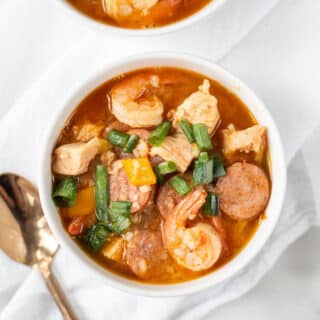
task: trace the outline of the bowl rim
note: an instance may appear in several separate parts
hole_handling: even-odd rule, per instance
[[[159,35],[168,33],[176,31],[187,27],[203,19],[211,14],[223,6],[228,0],[215,0],[199,10],[193,14],[183,19],[176,22],[171,23],[171,24],[149,29],[132,29],[109,25],[99,21],[93,19],[75,8],[69,3],[65,0],[53,0],[63,11],[66,15],[73,16],[75,20],[79,20],[79,23],[85,24],[91,29],[101,33],[106,33],[115,34],[121,36],[148,36]]]
[[[44,213],[50,227],[59,243],[64,247],[85,266],[88,271],[103,279],[103,281],[113,287],[132,294],[138,295],[160,297],[171,297],[192,294],[214,286],[232,277],[246,266],[261,250],[271,235],[279,218],[284,199],[286,187],[286,166],[281,138],[278,130],[268,110],[261,100],[244,83],[227,71],[215,64],[192,55],[162,52],[140,54],[130,57],[120,59],[114,63],[107,65],[92,73],[86,75],[86,79],[75,84],[68,95],[68,99],[62,102],[57,113],[48,124],[48,129],[42,141],[40,152],[39,178],[38,182],[40,199]],[[272,149],[270,153],[272,168],[272,189],[267,211],[268,219],[261,224],[253,237],[241,252],[230,261],[219,269],[197,279],[176,284],[147,284],[122,277],[101,267],[82,251],[66,232],[62,225],[61,220],[51,200],[51,156],[54,145],[59,133],[66,121],[80,101],[101,84],[120,73],[142,68],[140,65],[147,66],[175,66],[179,68],[192,70],[205,75],[217,81],[237,95],[244,94],[253,101],[255,105],[248,105],[249,110],[257,117],[256,112],[261,112],[268,126],[269,144]],[[233,90],[229,88],[229,83],[232,83]],[[261,233],[260,229],[266,229],[265,233]],[[215,77],[209,74],[217,73]]]

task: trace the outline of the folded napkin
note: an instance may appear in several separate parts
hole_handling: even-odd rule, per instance
[[[265,15],[276,1],[241,0],[229,2],[217,15],[191,29],[153,39],[117,38],[89,33],[82,35],[77,45],[70,46],[12,107],[0,124],[0,171],[12,171],[22,174],[37,183],[38,148],[46,128],[46,120],[57,112],[72,86],[78,81],[79,75],[99,69],[107,64],[111,64],[115,56],[126,55],[143,50],[167,49],[192,52],[211,60],[216,60],[224,56],[233,45],[241,39],[243,40],[218,63],[232,71],[251,86],[265,102],[277,122],[284,141],[288,171],[288,187],[284,207],[278,224],[267,244],[253,262],[228,281],[198,294],[182,298],[144,298],[134,296],[112,289],[83,269],[76,259],[62,248],[54,261],[54,270],[81,319],[133,319],[143,319],[151,316],[157,319],[200,319],[216,307],[243,294],[253,287],[272,266],[284,249],[314,224],[320,224],[319,216],[320,204],[314,193],[320,176],[318,166],[320,154],[314,147],[320,138],[320,110],[317,105],[320,95],[318,88],[320,69],[318,59],[320,48],[313,39],[320,28],[320,22],[316,14],[320,7],[320,3],[312,0],[284,0],[246,36],[247,32]],[[19,319],[23,312],[23,319],[60,319],[60,315],[37,272],[14,263],[4,255],[0,253],[0,319]],[[2,72],[0,78],[1,87],[9,86],[9,91],[14,89],[15,82],[9,84]],[[0,3],[0,22],[2,9],[9,10],[15,1]],[[45,55],[48,62],[54,60],[48,50]],[[25,83],[19,82],[19,92],[25,91]],[[0,93],[10,103],[10,93]],[[54,25],[51,30],[62,30],[62,26]],[[41,9],[45,9],[43,2],[35,1]],[[38,71],[45,67],[44,63]]]

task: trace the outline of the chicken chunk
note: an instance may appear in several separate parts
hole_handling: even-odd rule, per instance
[[[74,125],[72,129],[75,139],[80,142],[87,142],[96,137],[99,137],[104,127],[103,124],[96,124],[89,122],[87,122],[80,126],[78,125]]]
[[[59,146],[54,152],[54,159],[52,168],[54,172],[58,174],[76,176],[85,173],[88,169],[88,167],[92,159],[97,155],[101,148],[101,142],[99,138],[95,138],[86,143],[82,142],[68,144]]]
[[[210,82],[206,79],[196,92],[192,93],[190,96],[185,99],[183,103],[179,106],[173,116],[173,127],[180,130],[179,126],[179,122],[184,119],[188,120],[191,124],[202,123],[207,126],[209,134],[212,135],[219,124],[221,120],[220,114],[218,110],[217,103],[218,105],[217,99],[209,93],[210,86]]]
[[[234,126],[230,124],[227,129],[221,130],[222,134],[223,152],[226,158],[230,158],[231,157],[238,152],[246,154],[254,152],[255,160],[260,162],[263,156],[267,140],[267,131],[265,127],[260,125],[255,125],[243,130],[236,130]]]
[[[159,146],[155,146],[151,148],[150,155],[153,156],[159,156],[163,159],[167,161],[172,161],[176,164],[178,172],[184,173],[187,169],[194,158],[195,159],[199,154],[199,150],[196,144],[190,144],[184,134],[179,134],[175,136],[170,136],[166,137],[163,143]]]

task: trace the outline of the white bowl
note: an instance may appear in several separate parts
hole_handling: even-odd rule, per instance
[[[86,25],[90,28],[97,31],[104,32],[108,31],[121,36],[146,36],[157,35],[166,33],[178,30],[186,27],[204,18],[214,12],[224,4],[228,0],[215,0],[204,7],[192,15],[186,18],[171,24],[159,27],[147,29],[133,29],[123,28],[106,24],[95,20],[91,17],[87,16],[80,11],[73,7],[70,3],[65,0],[55,0],[55,3],[69,15],[72,16],[84,25]]]
[[[278,220],[284,198],[286,183],[286,169],[282,145],[278,130],[269,112],[261,100],[242,82],[228,72],[216,65],[193,56],[168,53],[151,53],[126,59],[100,71],[94,74],[87,74],[85,78],[80,79],[81,85],[75,84],[74,88],[70,89],[69,100],[61,101],[61,105],[57,106],[60,110],[57,117],[53,118],[49,124],[48,133],[44,140],[40,162],[39,183],[39,192],[44,213],[53,232],[62,246],[69,249],[88,269],[104,279],[104,281],[112,286],[134,294],[150,296],[175,296],[189,294],[214,286],[231,277],[247,265],[262,248],[270,236]],[[270,200],[266,212],[267,217],[260,226],[253,238],[241,252],[238,256],[216,271],[198,279],[183,283],[168,285],[157,285],[145,284],[124,278],[106,270],[97,264],[82,251],[65,231],[58,213],[51,199],[51,155],[57,138],[66,121],[76,106],[91,92],[102,83],[122,73],[149,66],[169,66],[192,70],[205,75],[210,78],[216,80],[235,94],[249,107],[259,123],[267,127],[272,167],[271,171],[272,181],[272,190]]]

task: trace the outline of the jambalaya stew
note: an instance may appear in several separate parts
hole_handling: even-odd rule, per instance
[[[100,22],[124,28],[130,28],[137,29],[158,27],[173,23],[183,19],[193,14],[201,9],[213,0],[127,0],[67,0],[71,5],[84,14]]]
[[[267,133],[266,128],[258,124],[246,106],[232,93],[215,81],[196,73],[175,68],[159,67],[139,70],[122,75],[103,84],[83,100],[73,113],[58,138],[52,157],[53,191],[52,196],[68,233],[90,257],[105,268],[125,277],[145,282],[162,284],[175,283],[197,278],[214,271],[231,260],[246,246],[265,217],[265,209],[268,203],[271,187],[269,168]]]

